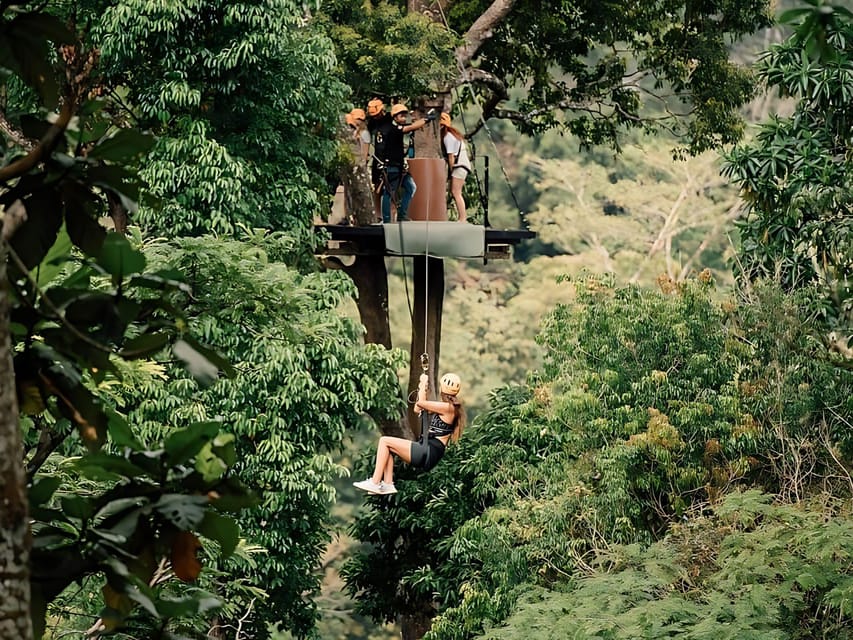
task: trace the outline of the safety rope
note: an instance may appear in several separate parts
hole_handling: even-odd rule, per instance
[[[422,409],[420,414],[421,424],[421,441],[424,446],[428,445],[429,433],[429,419],[427,410]],[[421,366],[423,374],[428,374],[429,368],[429,356],[425,349],[425,351],[421,356]]]
[[[430,233],[430,212],[427,210],[426,230],[425,263],[424,262],[425,274],[424,303],[424,323],[423,327],[424,335],[424,346],[423,355],[428,355],[428,327],[429,299],[429,285],[430,255],[429,251]]]
[[[397,190],[402,187],[402,182],[405,178],[405,174],[403,174],[399,185],[392,192],[387,172],[387,166],[384,160],[380,160],[374,153],[370,155],[380,168],[381,173],[382,187],[380,194],[380,217],[381,215],[381,200],[384,196],[386,187],[390,193],[391,204],[395,210],[399,211],[397,205]],[[398,229],[400,237],[401,257],[403,273],[403,277],[410,320],[413,324],[414,320],[414,316],[408,282],[408,278],[405,260],[405,256],[404,243],[402,231],[398,221]],[[382,222],[384,225],[384,217]]]

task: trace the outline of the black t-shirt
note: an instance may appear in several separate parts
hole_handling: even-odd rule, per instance
[[[372,117],[368,119],[367,126],[367,131],[371,134],[374,146],[373,151],[373,166],[376,167],[378,161],[384,161],[385,149],[384,135],[378,135],[378,128],[392,122],[392,117],[387,112],[380,117]]]
[[[376,157],[384,161],[387,166],[391,166],[402,167],[404,163],[404,136],[403,127],[397,124],[390,118],[386,120],[384,118],[377,124],[374,135],[374,153]]]

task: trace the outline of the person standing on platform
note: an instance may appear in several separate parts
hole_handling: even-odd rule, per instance
[[[359,159],[362,164],[366,164],[369,157],[369,149],[371,141],[371,137],[366,124],[366,114],[364,110],[359,108],[353,108],[345,117],[346,124],[351,128],[353,140],[358,144],[359,152]]]
[[[391,116],[386,110],[383,101],[376,97],[367,103],[367,130],[371,138],[373,145],[371,160],[371,184],[372,182],[375,218],[377,222],[382,220],[381,207],[381,195],[383,191],[385,173],[382,164],[385,153],[384,148],[384,138],[377,133],[379,128],[391,123]]]
[[[397,207],[397,221],[408,221],[408,208],[417,188],[414,180],[408,172],[405,143],[406,134],[418,130],[434,119],[436,115],[432,114],[407,124],[409,112],[405,104],[399,103],[392,106],[390,122],[386,120],[380,122],[376,127],[374,138],[374,155],[382,160],[384,185],[382,193],[381,208],[383,223],[391,223],[391,203],[397,192],[402,187],[403,194]],[[382,155],[377,151],[381,144]]]
[[[452,126],[450,115],[442,111],[440,119],[440,126],[442,143],[445,151],[448,168],[450,191],[456,207],[459,221],[464,223],[467,219],[466,207],[462,192],[465,180],[472,169],[463,135]]]

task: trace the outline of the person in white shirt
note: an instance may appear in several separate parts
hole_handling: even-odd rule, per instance
[[[459,222],[465,222],[467,218],[466,207],[462,193],[463,186],[471,167],[463,135],[451,125],[450,114],[443,112],[440,117],[440,123],[441,137],[449,170],[450,191],[455,203]]]

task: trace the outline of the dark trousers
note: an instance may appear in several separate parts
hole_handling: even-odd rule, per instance
[[[403,167],[387,166],[382,197],[381,207],[383,222],[387,223],[391,223],[391,199],[402,186],[403,192],[402,197],[397,207],[397,221],[408,220],[408,208],[417,188],[414,180],[408,172],[403,172]]]

